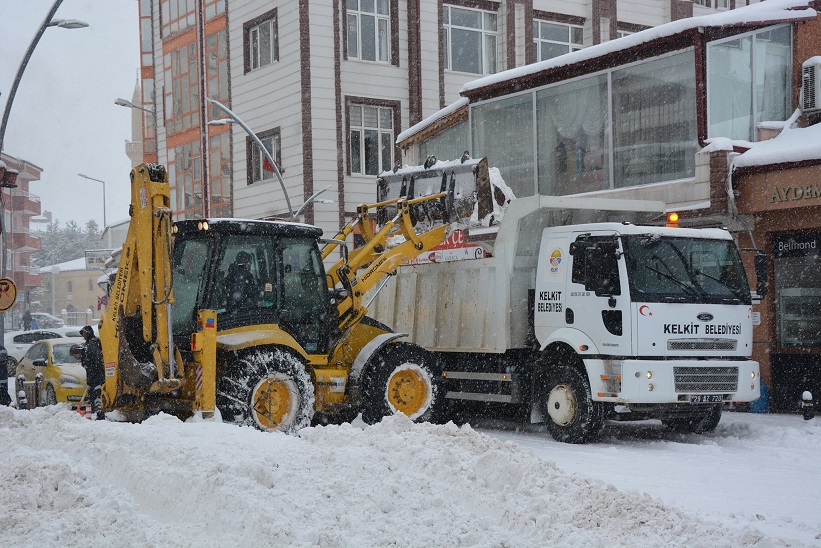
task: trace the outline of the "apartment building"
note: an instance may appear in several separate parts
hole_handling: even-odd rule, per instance
[[[6,170],[16,170],[17,174],[14,188],[2,184],[2,220],[5,256],[5,277],[14,280],[17,291],[17,302],[6,314],[7,322],[18,320],[28,305],[29,291],[41,286],[41,277],[38,269],[30,266],[31,253],[38,251],[41,247],[40,239],[30,232],[30,219],[41,214],[41,206],[40,197],[30,191],[31,184],[39,180],[43,169],[31,162],[2,152],[0,165]]]
[[[301,0],[140,0],[142,106],[151,112],[142,111],[144,159],[168,165],[172,183],[172,202],[177,218],[224,216],[259,218],[291,218],[282,187],[286,188],[292,211],[318,192],[322,194],[304,209],[303,220],[333,232],[362,202],[374,200],[374,175],[404,160],[394,141],[401,132],[459,98],[462,86],[478,77],[548,59],[680,18],[728,10],[747,3],[739,0],[581,0],[345,0],[323,1]],[[199,98],[214,98],[229,107],[258,136],[280,166],[282,185],[249,135],[238,126],[207,124],[227,117],[221,110]]]

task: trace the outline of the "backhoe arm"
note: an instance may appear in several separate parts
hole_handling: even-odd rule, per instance
[[[103,391],[104,408],[115,408],[127,402],[139,406],[140,396],[146,393],[161,393],[179,389],[183,382],[178,379],[177,362],[172,340],[170,311],[173,295],[171,284],[171,235],[172,227],[168,179],[168,174],[162,165],[142,164],[131,171],[131,220],[107,307],[101,321],[100,334],[106,371],[106,379]]]

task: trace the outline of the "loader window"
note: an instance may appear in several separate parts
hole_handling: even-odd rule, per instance
[[[226,238],[224,249],[215,274],[215,287],[211,294],[211,307],[222,313],[230,314],[251,310],[274,309],[277,298],[277,281],[276,283],[274,240],[268,235],[230,235]]]
[[[208,261],[209,241],[201,240],[182,240],[175,244],[174,253],[173,276],[174,304],[172,308],[172,329],[174,333],[189,332],[193,330],[195,319],[194,313],[197,308],[197,297],[202,291],[206,279],[205,271]]]
[[[309,352],[323,352],[327,346],[329,299],[324,270],[319,251],[314,240],[292,239],[282,239],[283,296],[282,294],[283,326]]]

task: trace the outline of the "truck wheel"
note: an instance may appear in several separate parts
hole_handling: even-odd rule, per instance
[[[363,398],[362,419],[368,424],[375,424],[384,417],[401,412],[415,422],[439,422],[443,416],[446,403],[444,387],[441,378],[441,373],[429,353],[414,345],[398,343],[388,345],[375,357],[363,384]]]
[[[539,399],[539,406],[545,423],[552,437],[558,441],[568,443],[586,443],[596,436],[602,428],[604,413],[602,403],[592,401],[588,379],[576,368],[565,366],[557,366],[548,370],[544,377],[544,382]]]
[[[303,364],[291,354],[280,349],[255,351],[238,360],[218,382],[217,393],[217,404],[224,421],[251,426],[263,431],[278,431],[293,434],[310,425],[314,412],[314,389],[310,377]]]

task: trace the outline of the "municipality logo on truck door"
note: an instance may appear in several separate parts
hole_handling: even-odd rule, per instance
[[[558,248],[554,248],[549,255],[549,262],[548,271],[551,276],[558,276],[561,270],[561,265],[563,261],[562,251]]]

